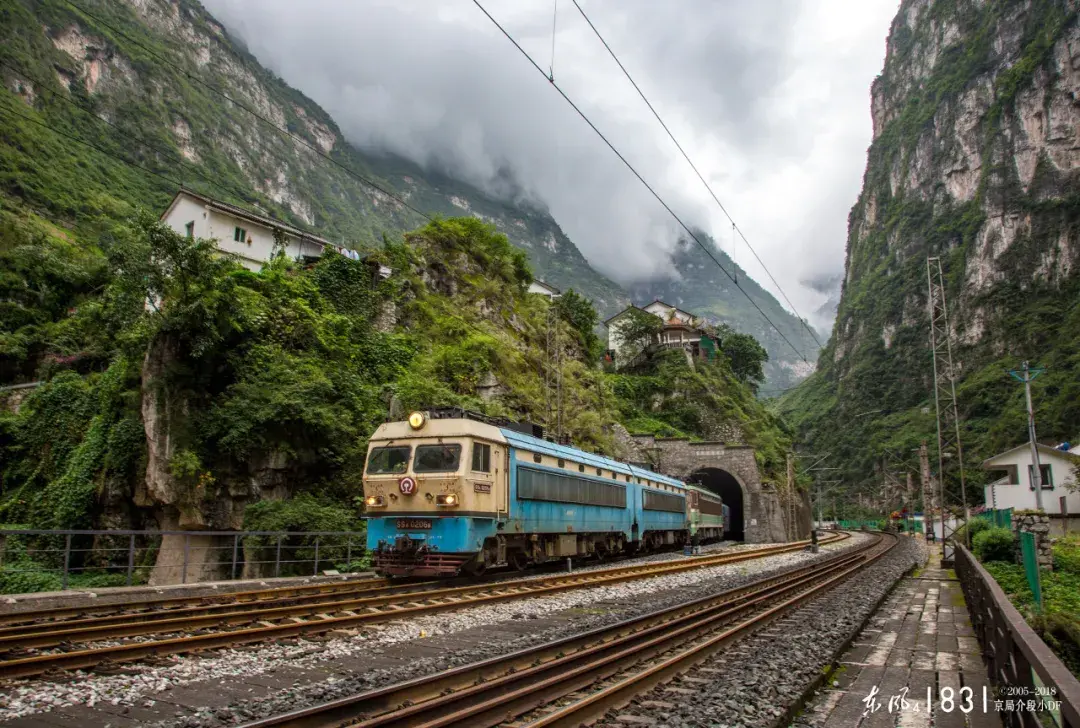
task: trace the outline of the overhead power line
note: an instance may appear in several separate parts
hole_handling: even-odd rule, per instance
[[[245,111],[279,133],[302,145],[312,152],[321,157],[364,185],[391,198],[418,215],[429,221],[434,220],[431,216],[412,206],[402,197],[371,180],[336,160],[302,137],[277,124],[249,106],[233,98],[219,88],[172,62],[150,47],[71,0],[65,0],[69,6],[137,46],[162,63],[172,68],[189,79]]]
[[[551,85],[570,106],[589,126],[683,229],[740,291],[771,327],[802,361],[809,363],[802,353],[779,328],[727,270],[709,249],[614,145],[560,87],[537,63],[522,47],[517,41],[486,9],[478,0],[472,1],[495,26]]]
[[[716,204],[731,223],[734,231],[738,234],[801,323],[820,348],[824,347],[814,332],[805,321],[754,249],[711,187],[651,103],[580,5],[577,0],[572,0],[574,5],[644,102],[709,193]]]

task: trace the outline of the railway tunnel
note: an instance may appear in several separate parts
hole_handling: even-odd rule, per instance
[[[745,540],[744,496],[742,487],[734,476],[721,468],[707,467],[698,469],[690,475],[689,480],[717,494],[730,509],[730,518],[729,539],[741,541]]]

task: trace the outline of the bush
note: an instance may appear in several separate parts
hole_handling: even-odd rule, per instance
[[[976,556],[980,561],[1001,561],[1010,562],[1014,560],[1015,548],[1015,537],[1011,529],[995,527],[981,531],[975,536],[973,542],[973,549]]]
[[[954,537],[955,541],[967,545],[969,541],[966,535],[970,534],[971,543],[973,543],[975,537],[980,533],[990,529],[993,527],[991,523],[981,518],[973,518],[968,521],[966,525],[956,530]]]
[[[61,578],[57,573],[45,570],[34,562],[23,561],[0,567],[0,594],[18,594],[48,591],[59,591],[62,587]]]

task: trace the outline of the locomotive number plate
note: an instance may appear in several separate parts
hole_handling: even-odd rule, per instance
[[[432,520],[428,519],[403,519],[397,519],[396,525],[398,529],[404,530],[415,529],[432,529]]]
[[[493,486],[489,483],[474,483],[474,491],[478,493],[490,493]]]

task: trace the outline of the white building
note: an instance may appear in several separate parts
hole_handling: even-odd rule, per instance
[[[621,337],[619,331],[619,323],[629,316],[630,311],[635,310],[657,316],[663,323],[663,327],[653,345],[670,348],[687,348],[694,356],[698,356],[702,333],[699,328],[701,322],[699,318],[688,312],[655,299],[653,302],[643,307],[629,306],[604,322],[608,330],[608,350],[615,361],[619,362],[623,360],[626,342]]]
[[[556,288],[540,280],[534,280],[530,285],[527,292],[542,295],[552,299],[558,298],[561,296],[561,292]]]
[[[1025,443],[986,460],[982,464],[982,468],[991,471],[1005,471],[1004,477],[984,487],[985,506],[1001,509],[1013,508],[1019,510],[1036,508],[1036,498],[1033,486],[1032,458],[1029,444]],[[1069,486],[1075,487],[1075,477],[1073,470],[1080,462],[1080,455],[1038,444],[1041,477],[1043,510],[1048,514],[1061,514],[1060,497],[1065,496],[1068,513],[1074,515],[1080,513],[1080,492],[1070,491]]]
[[[320,257],[326,247],[341,251],[345,250],[331,242],[274,219],[253,213],[235,206],[181,188],[160,218],[178,233],[193,238],[214,239],[221,250],[235,255],[245,267],[257,271],[272,258],[275,229],[284,234],[287,255],[294,259]]]

